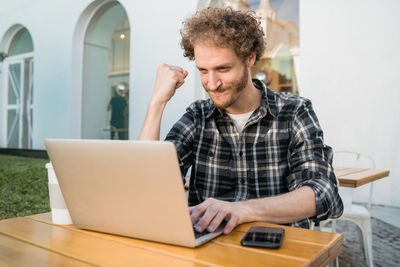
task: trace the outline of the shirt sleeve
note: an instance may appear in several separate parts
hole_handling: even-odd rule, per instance
[[[332,148],[324,144],[323,133],[315,113],[312,107],[311,101],[303,98],[300,102],[295,113],[291,128],[291,141],[289,147],[289,163],[291,174],[287,177],[289,190],[292,191],[303,186],[309,186],[314,190],[316,199],[316,216],[312,219],[318,222],[330,218],[337,218],[341,216],[343,212],[343,204],[338,192],[338,186],[336,177],[333,170],[332,163],[333,154]]]
[[[167,135],[165,141],[170,141],[175,145],[181,171],[183,177],[186,175],[187,171],[192,164],[193,156],[192,148],[193,146],[193,141],[195,134],[195,125],[193,112],[189,109],[187,109],[186,113],[177,121]]]

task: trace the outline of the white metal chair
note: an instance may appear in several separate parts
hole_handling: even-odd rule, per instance
[[[357,225],[359,230],[358,233],[363,245],[366,259],[368,266],[373,267],[372,237],[371,224],[371,217],[368,209],[363,206],[354,204],[352,202],[354,188],[343,187],[339,187],[339,193],[343,201],[344,206],[344,210],[343,214],[340,218],[324,222],[325,225],[331,221],[332,223],[332,231],[336,232],[336,220],[347,220],[351,221]],[[372,157],[357,152],[349,151],[336,151],[334,154],[334,166],[345,166],[355,168],[375,168],[375,162]],[[371,183],[370,188],[368,204],[368,208],[370,208],[373,189],[373,183]]]

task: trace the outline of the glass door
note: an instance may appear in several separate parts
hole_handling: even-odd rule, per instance
[[[33,122],[32,118],[33,108],[33,57],[27,57],[25,58],[19,58],[15,59],[7,58],[6,71],[6,94],[7,92],[6,99],[7,102],[6,107],[6,145],[10,148],[32,148],[32,134]]]

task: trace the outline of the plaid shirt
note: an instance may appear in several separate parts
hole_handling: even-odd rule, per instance
[[[258,80],[253,80],[254,86],[263,91],[261,105],[252,113],[241,134],[225,111],[216,108],[210,99],[197,101],[192,104],[184,115],[173,127],[165,139],[174,143],[176,147],[182,173],[184,176],[190,166],[192,166],[189,190],[189,206],[196,205],[211,197],[227,201],[240,201],[278,195],[295,190],[303,186],[309,186],[315,191],[317,216],[311,219],[318,221],[324,220],[330,217],[338,217],[342,214],[343,206],[337,187],[335,174],[331,165],[332,159],[332,149],[323,143],[323,133],[309,100],[304,98],[286,93],[275,93]],[[310,224],[309,218],[289,224],[296,227],[309,228]]]

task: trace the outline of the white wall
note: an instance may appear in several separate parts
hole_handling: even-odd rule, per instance
[[[34,99],[33,128],[33,148],[44,148],[43,139],[47,137],[70,137],[70,110],[72,108],[70,100],[71,96],[70,83],[72,33],[80,13],[90,1],[78,1],[72,5],[69,1],[58,1],[37,0],[33,1],[23,1],[22,5],[7,9],[3,8],[0,14],[0,38],[4,38],[4,33],[12,26],[16,24],[21,24],[26,27],[32,36],[34,48]]]
[[[44,149],[43,138],[81,138],[82,97],[79,89],[82,85],[82,76],[73,74],[77,67],[76,63],[82,62],[83,54],[75,49],[77,41],[74,37],[78,21],[89,23],[90,19],[86,19],[81,17],[85,9],[95,1],[88,0],[76,1],[72,4],[69,0],[52,1],[48,0],[28,0],[20,1],[20,5],[9,2],[3,3],[0,9],[0,38],[3,38],[7,30],[15,24],[21,24],[28,29],[33,39],[35,67],[34,78],[34,102],[35,108],[33,116],[33,149]],[[181,66],[187,69],[190,73],[185,84],[177,93],[173,100],[168,104],[162,121],[161,136],[163,138],[176,120],[182,115],[188,105],[195,99],[195,95],[199,95],[195,90],[202,90],[196,78],[194,63],[182,57],[182,50],[179,45],[180,39],[179,29],[182,21],[185,17],[196,10],[198,0],[141,1],[121,0],[120,2],[126,10],[131,26],[131,38],[130,85],[131,91],[130,98],[130,139],[136,139],[144,119],[148,101],[151,95],[157,67],[163,62]],[[82,24],[78,30],[87,27]],[[90,12],[84,16],[92,16]]]
[[[400,206],[400,104],[400,77],[399,73],[400,51],[400,36],[399,32],[400,18],[400,1],[394,0],[377,1],[373,0],[300,0],[301,89],[300,94],[311,99],[325,133],[325,141],[336,150],[352,150],[372,155],[376,161],[377,168],[390,170],[390,177],[375,182],[374,188],[373,203],[395,206]],[[367,202],[369,185],[358,188],[354,201]]]
[[[126,6],[131,25],[131,71],[130,116],[130,123],[129,128],[130,139],[136,139],[140,132],[141,126],[144,120],[148,102],[151,96],[152,91],[157,68],[161,63],[171,64],[180,66],[188,70],[189,74],[184,85],[178,90],[174,97],[167,105],[164,114],[161,127],[161,140],[165,137],[171,127],[183,114],[186,108],[195,98],[195,90],[202,90],[195,80],[195,76],[198,75],[193,62],[189,62],[183,55],[183,51],[180,47],[180,35],[179,31],[183,19],[196,10],[197,0],[191,0],[157,1],[156,4],[152,1],[132,1],[126,0],[121,2]]]
[[[168,103],[163,117],[161,129],[161,138],[163,139],[173,124],[182,115],[186,108],[195,98],[197,92],[203,90],[195,78],[195,64],[182,57],[183,52],[179,45],[180,39],[179,29],[184,18],[196,10],[197,0],[145,1],[120,0],[121,5],[126,9],[129,21],[131,33],[130,42],[130,73],[129,82],[130,86],[129,115],[129,139],[137,139],[146,113],[147,107],[152,91],[157,67],[162,63],[166,63],[181,66],[189,71],[189,76],[186,80],[185,84],[177,93],[173,100]],[[73,93],[72,106],[77,109],[72,111],[72,118],[71,137],[80,138],[81,101],[80,96],[80,86],[79,67],[75,66],[71,81],[71,89]],[[78,51],[73,56],[73,62],[79,64],[81,57],[77,38],[74,45],[74,51]],[[80,19],[79,31],[82,31],[82,23],[88,22],[90,11],[84,14]],[[77,36],[82,35],[78,32]]]

